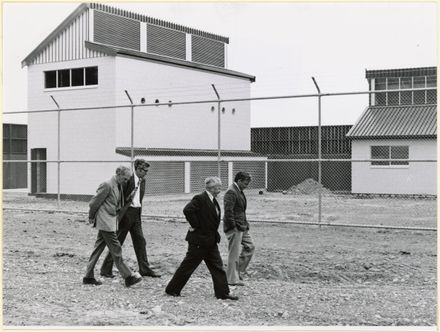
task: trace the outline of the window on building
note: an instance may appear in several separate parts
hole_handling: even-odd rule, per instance
[[[379,106],[383,106],[386,105],[386,93],[376,93],[375,96],[375,104]],[[386,78],[376,78],[375,81],[375,90],[386,90]]]
[[[56,74],[58,73],[55,71],[46,71],[45,74],[45,88],[55,88],[57,85]]]
[[[68,69],[64,69],[44,72],[45,76],[45,85],[44,85],[46,89],[53,88],[77,87],[94,85],[98,85],[98,67],[94,67],[76,68]]]
[[[426,99],[427,97],[426,103],[431,104],[436,104],[437,102],[437,91],[436,89],[434,90],[427,90],[426,92],[427,94]],[[427,76],[427,87],[436,87],[437,85],[437,77],[435,76]]]
[[[66,70],[59,70],[58,73],[58,87],[69,87],[70,85],[70,70],[68,69]]]
[[[85,67],[86,73],[86,85],[97,85],[98,83],[98,67],[87,67],[86,69]]]
[[[414,104],[425,104],[426,98],[426,91],[423,90],[419,91],[414,91],[414,95],[413,100]],[[426,86],[426,80],[425,76],[418,76],[413,78],[414,86],[414,88],[425,88]]]
[[[72,76],[72,86],[83,86],[84,84],[84,68],[76,68],[71,70]]]
[[[396,166],[409,165],[409,161],[404,161],[409,159],[409,146],[371,146],[371,159],[386,159],[384,160],[376,161],[372,161],[371,164],[373,166]]]
[[[400,92],[400,104],[405,105],[410,105],[413,103],[412,100],[412,91],[404,91]],[[412,89],[412,77],[402,77],[400,80],[400,88],[403,89]]]

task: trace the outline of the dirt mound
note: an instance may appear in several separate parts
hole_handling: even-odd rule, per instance
[[[324,187],[316,181],[313,179],[309,178],[298,184],[291,187],[288,191],[294,193],[310,195],[313,194],[317,194],[320,192],[323,194],[331,194],[332,192],[328,189]]]

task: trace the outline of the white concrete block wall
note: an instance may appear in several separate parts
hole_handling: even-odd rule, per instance
[[[411,163],[407,166],[381,167],[373,166],[368,162],[352,162],[352,193],[359,193],[386,194],[436,194],[436,163]],[[352,140],[352,159],[371,159],[370,146],[375,145],[409,145],[409,159],[430,160],[437,160],[436,147],[436,140],[432,139],[424,140]]]
[[[114,94],[114,57],[105,57],[29,66],[28,71],[28,110],[43,109],[55,109],[56,107],[49,95],[54,96],[61,108],[113,105],[115,101]],[[115,111],[111,109],[106,110],[72,111],[61,113],[61,160],[103,160],[115,159]],[[66,194],[93,194],[98,184],[113,174],[116,164],[94,164],[78,163],[70,164],[66,163],[61,166],[61,193]],[[28,122],[29,134],[29,151],[33,148],[47,148],[47,160],[57,160],[57,113],[43,113],[41,114],[30,114]],[[44,71],[82,67],[98,66],[98,87],[86,87],[44,90]],[[57,164],[50,163],[47,169],[47,193],[57,193]]]
[[[198,100],[215,100],[216,96],[210,84],[215,84],[222,98],[250,98],[250,84],[249,80],[187,68],[121,57],[116,57],[116,102],[121,105],[129,102],[123,90],[128,90],[134,102],[138,105],[142,97],[146,98],[146,103],[153,103],[157,98],[160,102]],[[197,104],[191,105],[150,107],[142,109],[138,108],[135,112],[135,146],[151,148],[217,149],[217,103],[210,104]],[[222,149],[235,150],[250,150],[250,102],[237,102],[235,103],[224,103],[225,111],[222,115]],[[116,115],[117,129],[116,146],[130,146],[130,116],[128,111],[119,110]],[[215,106],[215,112],[211,111],[211,106]],[[236,114],[231,114],[234,107]]]

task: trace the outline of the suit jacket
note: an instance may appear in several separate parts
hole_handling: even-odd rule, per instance
[[[121,206],[122,199],[118,184],[114,175],[111,179],[100,184],[95,195],[89,203],[89,219],[94,219],[94,227],[102,231],[115,232],[117,229],[117,213]]]
[[[218,215],[215,205],[209,197],[206,191],[193,197],[191,201],[187,204],[183,210],[184,215],[191,226],[194,230],[189,230],[186,236],[185,240],[192,244],[199,245],[203,247],[212,247],[220,242],[220,234],[218,233],[218,229],[221,218],[220,205],[218,208],[220,213]]]
[[[236,228],[241,231],[249,230],[249,224],[247,221],[246,212],[247,202],[244,193],[233,183],[226,192],[224,196],[224,216],[223,220],[224,224],[224,233]]]

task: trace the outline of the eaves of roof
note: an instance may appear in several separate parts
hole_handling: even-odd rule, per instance
[[[145,60],[186,67],[206,71],[208,71],[225,75],[237,77],[245,79],[255,83],[256,77],[251,75],[231,70],[213,66],[192,62],[173,58],[154,54],[137,51],[113,46],[104,44],[86,41],[85,46],[93,50],[105,53],[112,56],[120,55],[133,57]]]
[[[133,148],[135,156],[175,156],[208,157],[217,156],[219,150],[199,149],[179,149],[141,148]],[[221,155],[225,157],[266,157],[266,155],[250,151],[240,150],[222,150]],[[131,156],[131,149],[128,147],[118,147],[115,152],[122,155],[127,156]]]

